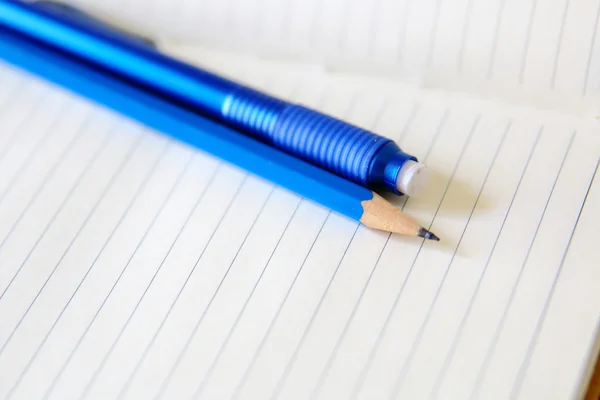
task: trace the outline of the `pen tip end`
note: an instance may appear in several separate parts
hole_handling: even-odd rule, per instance
[[[429,231],[424,228],[421,228],[418,233],[418,236],[429,240],[440,241],[439,237],[437,236],[433,233]]]

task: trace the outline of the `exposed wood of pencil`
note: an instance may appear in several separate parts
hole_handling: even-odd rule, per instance
[[[365,200],[361,202],[364,211],[360,221],[366,226],[370,228],[379,230],[411,236],[417,236],[433,240],[440,240],[437,236],[430,232],[412,218],[401,211],[379,195],[373,192],[373,198],[369,200]]]
[[[587,393],[584,400],[596,400],[600,399],[600,357],[597,357],[597,361],[595,365],[594,371],[593,373],[587,389]]]

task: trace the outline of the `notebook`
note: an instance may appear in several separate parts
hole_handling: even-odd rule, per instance
[[[4,63],[0,70],[0,397],[16,399],[183,399],[190,398],[223,399],[566,399],[582,397],[598,351],[600,232],[599,135],[597,115],[597,6],[596,2],[436,1],[332,1],[323,3],[294,1],[162,2],[130,2],[80,3],[136,23],[160,26],[162,47],[172,54],[284,98],[306,104],[388,136],[429,165],[434,173],[426,192],[419,198],[389,197],[399,207],[439,234],[443,241],[434,243],[373,231],[298,196]],[[516,43],[528,50],[523,73],[511,60]],[[482,62],[489,38],[495,45],[491,64]],[[448,61],[461,54],[462,73]],[[392,44],[403,50],[400,57],[390,51]],[[446,68],[447,81],[434,83]],[[411,66],[422,75],[415,81]],[[419,66],[423,53],[428,67]]]

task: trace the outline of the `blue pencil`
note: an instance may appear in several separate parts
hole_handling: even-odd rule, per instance
[[[370,190],[285,153],[265,144],[182,108],[82,62],[6,29],[0,22],[0,58],[18,67],[118,112],[147,126],[222,159],[348,217],[361,222],[369,228],[435,240],[440,239],[377,194]]]
[[[415,157],[403,151],[390,139],[298,104],[290,103],[161,54],[155,48],[73,8],[48,2],[25,3],[17,0],[0,0],[0,21],[12,29],[109,71],[177,103],[279,149],[368,188],[402,194],[415,195],[425,182],[426,169]]]

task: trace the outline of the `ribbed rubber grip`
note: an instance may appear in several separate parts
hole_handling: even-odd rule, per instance
[[[287,105],[287,103],[256,91],[242,87],[240,87],[228,96],[222,106],[222,115],[228,123],[244,132],[249,133],[262,140],[270,142],[277,120]]]
[[[362,185],[367,185],[371,166],[376,153],[391,140],[332,117],[299,105],[288,104],[253,91],[240,90],[230,96],[223,108],[223,114],[231,124],[289,153]]]
[[[369,177],[369,172],[372,161],[379,149],[390,141],[368,131],[304,107],[290,104],[283,112],[278,119],[272,135],[273,143],[278,147],[290,152],[346,178],[362,184],[367,184]]]

